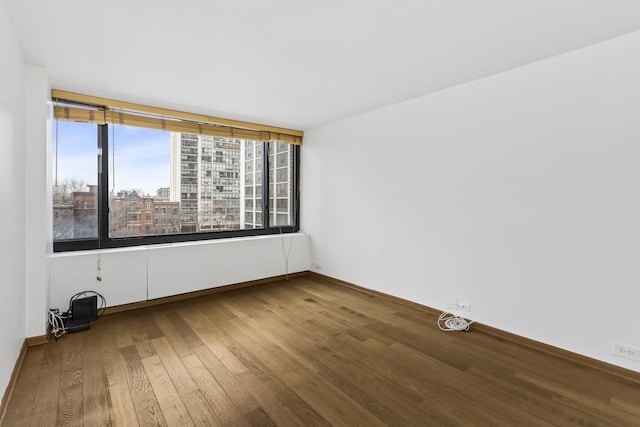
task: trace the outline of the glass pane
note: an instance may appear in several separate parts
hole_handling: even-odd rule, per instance
[[[255,160],[256,147],[261,147],[260,143],[217,137],[162,131],[116,125],[110,132],[110,229],[110,237],[124,237],[219,231],[262,227],[262,218],[253,214],[261,212],[261,204],[255,202],[261,198],[261,178],[252,171],[256,164],[261,164],[261,158]]]
[[[180,152],[179,163],[184,164],[189,173],[183,176],[172,186],[169,179],[170,159],[170,132],[128,126],[117,125],[109,127],[109,237],[114,238],[164,234],[174,234],[179,232],[180,216],[180,203],[171,199],[176,190],[195,194],[198,179],[197,170],[189,168],[198,156],[198,146],[190,145],[187,150]]]
[[[287,144],[273,145],[259,142],[181,133],[118,125],[108,125],[108,205],[109,209],[108,226],[109,237],[114,238],[263,228],[263,157],[267,152],[271,153],[269,216],[272,225],[292,225],[292,170],[293,148]],[[54,127],[54,154],[53,233],[56,241],[84,238],[98,238],[97,134],[98,126],[93,124],[59,121]]]
[[[293,158],[294,146],[283,142],[269,143],[269,174],[270,190],[269,211],[270,225],[275,226],[286,226],[293,225],[293,211],[292,207],[293,203]]]
[[[261,204],[262,190],[262,162],[263,142],[243,141],[243,145],[241,149],[245,153],[241,158],[245,159],[245,162],[251,162],[252,166],[248,168],[246,165],[242,168],[243,174],[241,181],[244,185],[244,191],[242,195],[244,201],[241,205],[242,213],[241,211],[240,216],[243,220],[241,228],[253,229],[263,227],[262,218],[262,208]],[[251,151],[251,155],[247,154]]]
[[[75,239],[94,239],[98,237],[98,224],[97,215],[98,211],[97,160],[97,125],[88,123],[81,123],[56,120],[53,124],[52,146],[53,162],[53,235],[54,241],[61,241]]]

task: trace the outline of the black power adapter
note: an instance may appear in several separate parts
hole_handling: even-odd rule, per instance
[[[72,301],[72,320],[86,320],[95,321],[97,318],[97,295],[93,295],[88,297],[83,298],[79,298]]]
[[[72,315],[71,321],[67,328],[69,333],[77,332],[89,329],[91,322],[97,319],[97,295],[93,295],[88,297],[76,299],[72,301],[71,311]]]

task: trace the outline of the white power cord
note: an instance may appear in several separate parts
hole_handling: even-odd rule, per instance
[[[293,242],[294,238],[293,233],[289,242],[288,250],[285,249],[285,243],[284,234],[282,231],[282,227],[279,227],[281,238],[283,257],[285,266],[285,270],[286,280],[289,280],[289,259]]]
[[[438,319],[438,327],[443,331],[467,331],[470,329],[470,325],[474,323],[474,321],[466,319],[458,315],[447,312],[443,312]]]
[[[60,314],[59,309],[50,309],[48,319],[51,326],[51,332],[57,340],[59,338],[67,333],[67,329],[66,325],[67,321],[67,313]]]
[[[95,296],[100,302],[97,308],[98,314],[102,314],[106,307],[106,299],[100,294],[94,291],[83,291],[72,296],[69,302],[69,307],[67,311],[61,314],[59,309],[49,309],[48,316],[48,321],[51,327],[51,334],[57,339],[68,333],[68,326],[73,316],[72,312],[73,302],[80,299]]]

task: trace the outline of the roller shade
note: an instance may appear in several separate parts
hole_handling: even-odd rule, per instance
[[[255,125],[245,122],[238,122],[204,116],[125,103],[127,107],[136,106],[140,109],[130,109],[109,105],[108,100],[104,100],[106,105],[76,104],[77,99],[67,99],[54,96],[54,101],[58,103],[54,108],[54,117],[59,120],[63,120],[99,124],[109,124],[130,126],[175,132],[188,133],[211,136],[261,141],[279,141],[298,145],[302,144],[302,132],[260,125]],[[238,123],[243,126],[234,126],[216,123],[217,121]],[[170,115],[156,113],[161,111],[175,113]],[[52,91],[52,95],[59,95],[56,91]],[[94,101],[99,98],[89,97]]]
[[[105,117],[105,110],[101,109],[90,109],[56,105],[54,108],[54,118],[60,120],[72,121],[79,122],[99,124],[102,125],[107,123]]]

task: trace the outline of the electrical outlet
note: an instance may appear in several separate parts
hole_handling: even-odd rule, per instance
[[[471,307],[470,303],[466,302],[459,301],[458,304],[458,309],[461,310],[467,311],[471,311]]]
[[[614,343],[613,351],[614,355],[630,359],[636,361],[640,361],[640,348],[638,348],[618,343]]]
[[[460,311],[460,310],[465,311],[471,311],[471,307],[470,303],[461,301],[460,300],[456,300],[456,301],[452,303],[447,305],[447,308]]]

